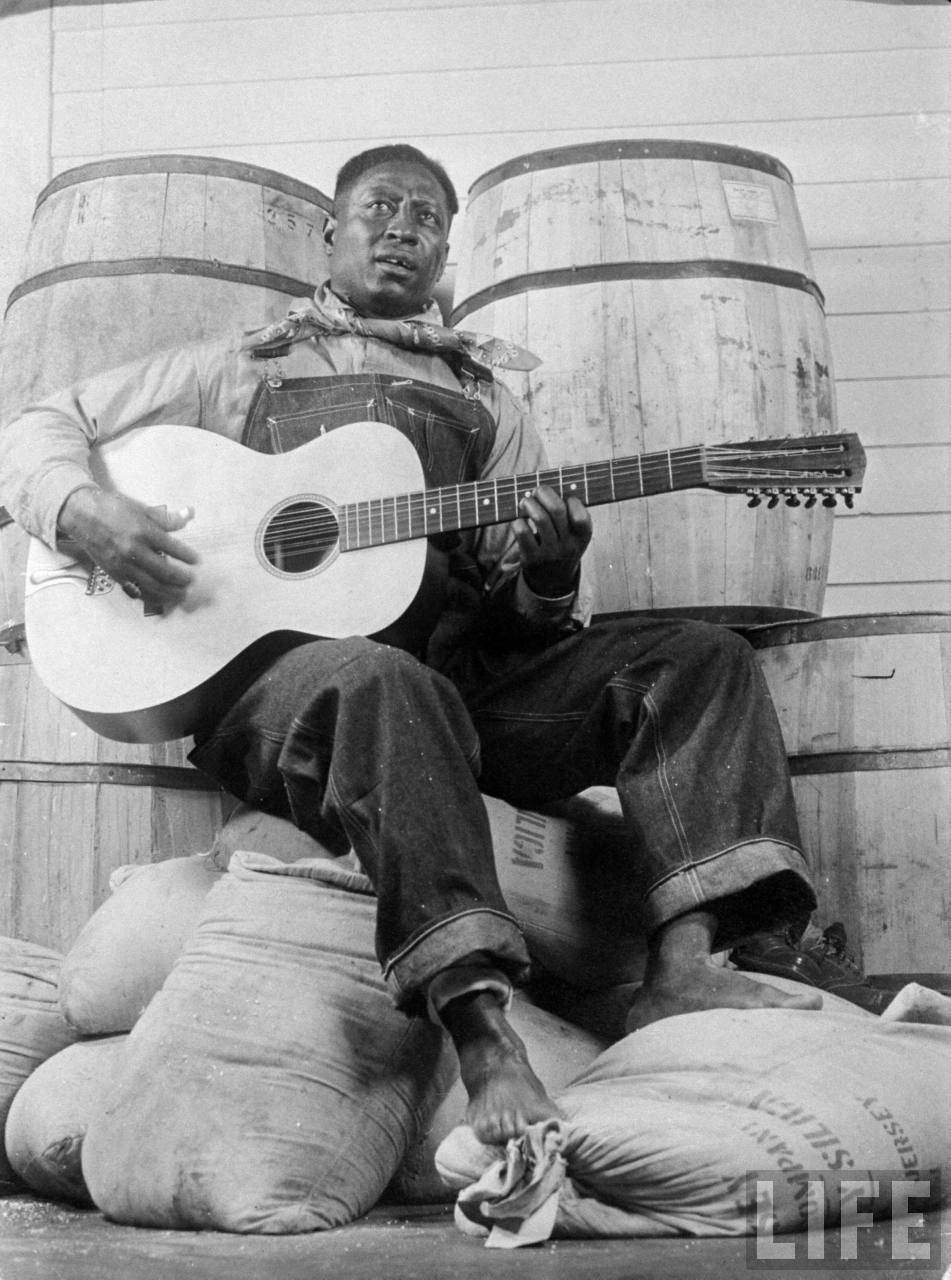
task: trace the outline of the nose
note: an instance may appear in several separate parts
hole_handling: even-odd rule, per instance
[[[390,238],[415,242],[418,238],[416,228],[405,208],[401,206],[395,210],[386,227],[386,235]]]

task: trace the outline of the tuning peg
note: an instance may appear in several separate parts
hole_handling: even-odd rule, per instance
[[[846,508],[850,510],[854,508],[854,495],[852,491],[845,491],[844,496],[844,501]]]
[[[808,490],[804,506],[808,510],[814,507],[817,501],[817,494],[815,490]]]
[[[822,502],[825,507],[830,508],[834,508],[837,504],[836,494],[834,490],[823,490],[824,495]]]
[[[791,490],[787,490],[786,503],[787,507],[799,507],[801,504],[801,500],[795,491]]]
[[[751,489],[746,491],[747,495],[749,499],[748,504],[748,508],[754,508],[760,505],[762,501],[761,494],[756,490]]]
[[[772,490],[774,491],[770,491],[770,496],[767,503],[767,508],[770,510],[774,509],[779,503],[780,499],[780,495],[778,491]]]

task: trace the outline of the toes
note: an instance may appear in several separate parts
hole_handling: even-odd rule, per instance
[[[812,1010],[820,1009],[823,1005],[823,998],[820,991],[816,990],[810,990],[793,998],[795,1003],[792,1007],[803,1009]]]
[[[480,1142],[487,1146],[505,1147],[510,1138],[517,1137],[524,1131],[525,1123],[520,1124],[517,1118],[509,1116],[502,1116],[486,1119],[472,1126]]]
[[[634,1032],[649,1024],[656,1019],[651,1012],[647,1002],[635,1000],[628,1009],[625,1020],[625,1030],[627,1034]]]
[[[759,990],[758,994],[764,1007],[787,1008],[805,1010],[815,1010],[821,1008],[823,1003],[821,992],[811,988],[803,988],[802,993],[789,993],[766,983],[757,983]]]
[[[509,1139],[521,1137],[531,1124],[553,1118],[561,1118],[561,1111],[553,1101],[543,1094],[538,1100],[506,1102],[496,1110],[481,1103],[469,1108],[467,1112],[467,1121],[481,1143],[488,1146],[505,1146]]]

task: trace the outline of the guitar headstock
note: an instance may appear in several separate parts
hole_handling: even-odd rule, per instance
[[[856,433],[791,438],[765,439],[705,447],[703,460],[704,482],[708,487],[723,492],[748,494],[750,507],[758,505],[765,499],[771,509],[784,499],[787,505],[811,507],[820,501],[826,507],[835,507],[840,496],[851,509],[855,494],[861,490],[865,469],[865,453]]]

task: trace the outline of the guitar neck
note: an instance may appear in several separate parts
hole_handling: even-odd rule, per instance
[[[681,489],[705,486],[704,447],[697,446],[595,462],[571,464],[518,475],[345,504],[339,510],[340,550],[345,551],[511,521],[518,517],[521,500],[541,485],[549,486],[566,499],[575,495],[589,508]]]

